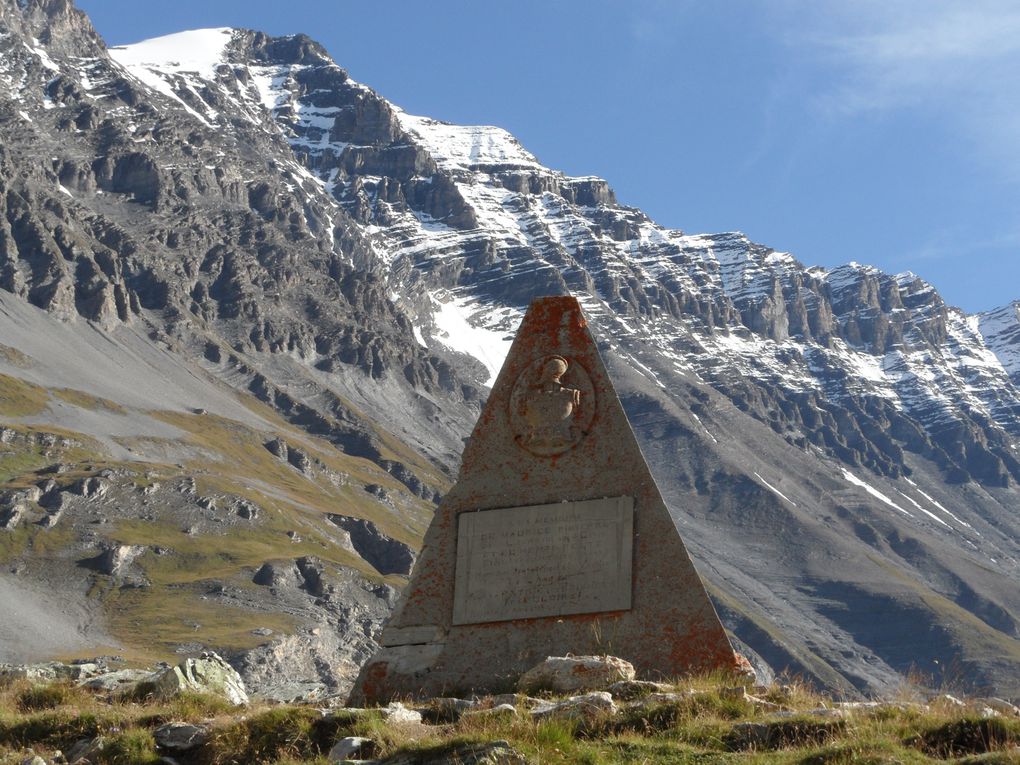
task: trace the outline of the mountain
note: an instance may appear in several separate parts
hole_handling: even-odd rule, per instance
[[[854,264],[826,271],[732,233],[694,235],[665,228],[618,201],[605,180],[550,171],[501,128],[457,126],[406,113],[351,77],[312,39],[227,29],[187,32],[110,50],[68,0],[0,0],[0,380],[2,524],[0,601],[19,603],[44,587],[47,595],[18,629],[0,630],[0,657],[52,623],[70,622],[84,637],[45,649],[72,653],[103,643],[125,655],[152,656],[203,645],[228,651],[255,687],[277,687],[287,678],[342,689],[365,656],[403,581],[433,506],[456,475],[459,452],[530,298],[569,292],[581,301],[646,457],[725,623],[755,659],[845,691],[889,691],[908,674],[1020,696],[1020,303],[974,317],[948,305],[924,279]],[[867,231],[833,231],[859,238],[866,253]]]

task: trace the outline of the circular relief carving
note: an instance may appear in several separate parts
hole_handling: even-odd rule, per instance
[[[510,397],[510,423],[515,442],[530,453],[540,456],[553,456],[567,451],[579,442],[588,432],[595,414],[595,398],[593,385],[584,367],[561,356],[552,355],[535,360],[518,377]]]

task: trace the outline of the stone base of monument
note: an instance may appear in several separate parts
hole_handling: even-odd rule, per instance
[[[381,638],[382,647],[363,668],[352,697],[357,702],[383,702],[396,697],[455,695],[512,690],[523,673],[550,656],[613,654],[630,662],[642,680],[670,680],[682,675],[737,667],[735,655],[646,463],[575,299],[555,296],[533,301],[465,450],[459,479],[440,505],[426,535],[422,552],[402,599]]]

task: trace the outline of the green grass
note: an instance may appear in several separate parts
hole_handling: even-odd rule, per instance
[[[326,442],[309,436],[280,420],[280,432],[267,432],[256,430],[243,423],[209,414],[199,415],[177,412],[152,412],[152,416],[188,433],[188,441],[217,459],[197,461],[187,466],[198,473],[200,482],[208,489],[236,493],[262,505],[284,505],[291,510],[337,513],[371,519],[387,535],[414,546],[418,545],[433,509],[431,504],[410,495],[402,484],[371,461],[345,454]],[[264,447],[265,442],[279,435],[334,471],[350,476],[351,485],[338,487],[326,480],[312,480],[273,455]],[[366,495],[361,485],[377,483],[393,493],[405,493],[413,511],[406,515],[385,512],[379,504]],[[262,491],[259,487],[272,487],[272,496]]]
[[[44,757],[83,738],[103,737],[97,761],[108,765],[147,764],[157,761],[152,731],[171,720],[210,725],[210,741],[189,761],[203,765],[322,764],[331,747],[340,737],[356,735],[372,738],[382,758],[402,753],[449,761],[475,744],[504,740],[534,763],[543,765],[709,763],[828,765],[958,762],[1016,764],[1020,756],[1013,748],[1020,743],[1020,720],[1002,719],[983,720],[944,705],[900,706],[855,710],[839,720],[810,712],[833,701],[802,689],[777,689],[771,694],[799,714],[781,719],[746,700],[732,700],[731,695],[703,680],[682,683],[681,691],[692,691],[691,699],[639,708],[583,722],[564,720],[533,721],[522,707],[517,717],[468,716],[455,723],[434,726],[390,725],[378,714],[321,713],[315,708],[289,705],[234,708],[213,697],[189,695],[169,701],[140,698],[117,700],[67,685],[42,686],[19,680],[0,690],[0,762],[20,762],[29,747]],[[756,747],[734,747],[742,724],[760,724],[768,733]]]
[[[289,634],[295,631],[297,623],[293,617],[282,613],[264,613],[228,606],[219,602],[202,600],[200,589],[177,590],[155,586],[146,590],[112,588],[99,594],[108,616],[110,630],[135,659],[166,659],[173,656],[176,648],[181,644],[197,641],[221,650],[238,650],[252,648],[265,642],[266,638],[251,634],[255,628],[269,628],[275,633]]]
[[[102,449],[98,443],[84,434],[53,426],[37,426],[6,423],[5,428],[15,431],[15,437],[11,443],[0,444],[0,487],[7,489],[24,488],[39,481],[41,477],[33,471],[58,462],[64,464],[91,463],[93,473],[104,459]],[[52,436],[69,444],[64,446],[43,447],[38,441],[45,436]],[[66,473],[55,477],[66,483],[82,474]]]
[[[69,404],[83,409],[94,410],[100,409],[121,414],[127,411],[124,407],[110,400],[75,389],[66,388],[51,389],[52,395]]]
[[[24,417],[37,414],[46,408],[49,397],[46,389],[18,378],[0,373],[0,416],[11,417]]]
[[[71,545],[74,539],[74,534],[69,527],[60,525],[48,529],[32,524],[23,524],[14,529],[0,532],[0,564],[11,563],[30,551],[33,555],[41,558],[54,556]]]

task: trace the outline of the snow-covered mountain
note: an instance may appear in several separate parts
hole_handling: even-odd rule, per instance
[[[64,322],[88,321],[115,339],[133,327],[205,380],[256,396],[290,427],[325,440],[397,481],[388,501],[350,513],[396,522],[443,490],[456,468],[459,449],[530,297],[569,291],[581,300],[643,447],[681,530],[727,624],[744,643],[778,670],[788,666],[832,686],[882,690],[912,669],[944,679],[947,667],[977,685],[1020,694],[1020,454],[1020,305],[972,317],[945,304],[932,286],[913,274],[888,275],[857,263],[825,271],[735,234],[690,234],[658,226],[639,210],[620,204],[604,179],[569,177],[545,167],[512,136],[496,127],[461,127],[406,113],[348,75],[313,40],[226,29],[186,32],[107,51],[78,12],[60,0],[3,1],[3,139],[0,160],[5,220],[0,226],[0,287]],[[15,363],[5,360],[2,372],[23,380]],[[96,423],[88,437],[108,437]]]

